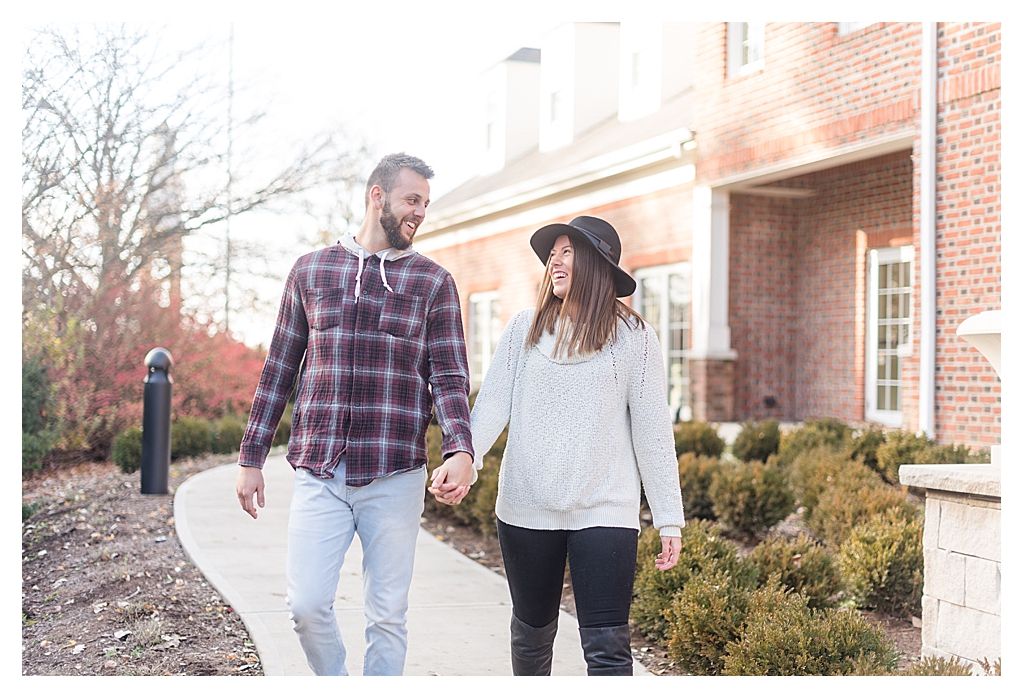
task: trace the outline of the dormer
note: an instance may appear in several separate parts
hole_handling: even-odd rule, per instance
[[[541,40],[541,50],[543,57],[540,68],[539,123],[539,149],[544,152],[554,150],[569,143],[579,134],[596,124],[617,113],[619,84],[619,23],[565,23],[546,34]]]
[[[630,121],[656,112],[664,102],[692,85],[697,25],[692,23],[628,22],[622,22],[620,31],[618,117],[621,122]]]
[[[540,50],[536,48],[522,48],[490,69],[483,77],[485,109],[481,174],[496,172],[515,159],[538,148],[539,126],[537,119],[540,90]]]

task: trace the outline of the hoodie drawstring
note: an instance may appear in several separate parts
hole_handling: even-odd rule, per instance
[[[361,278],[364,267],[364,262],[363,251],[361,248],[358,253],[359,257],[359,266],[356,278],[354,297],[357,302],[361,291]]]
[[[386,276],[384,262],[386,258],[387,254],[389,250],[385,250],[383,254],[380,258],[380,269],[381,279],[383,284],[386,289],[392,293],[394,293],[393,289],[388,283]]]

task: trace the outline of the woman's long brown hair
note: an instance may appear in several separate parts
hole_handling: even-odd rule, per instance
[[[642,326],[642,317],[617,299],[613,272],[610,266],[588,240],[569,236],[573,249],[573,261],[570,288],[564,301],[554,295],[549,262],[538,294],[535,314],[526,341],[526,349],[535,346],[544,333],[556,334],[554,356],[595,353],[617,338],[618,320],[633,321],[637,328]]]

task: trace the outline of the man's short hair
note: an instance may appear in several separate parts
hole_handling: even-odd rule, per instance
[[[393,189],[401,169],[410,169],[426,179],[431,179],[434,175],[434,170],[421,159],[401,152],[384,156],[376,166],[368,178],[365,195],[365,206],[369,206],[370,189],[377,184],[388,196]]]

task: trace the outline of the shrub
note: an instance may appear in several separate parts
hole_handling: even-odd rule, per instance
[[[711,568],[693,575],[674,596],[667,613],[668,629],[668,656],[687,673],[698,675],[719,675],[723,669],[726,646],[741,635],[748,602],[755,589],[755,580],[748,578],[735,579],[725,571]]]
[[[842,580],[839,568],[831,554],[804,534],[800,534],[796,539],[790,540],[774,534],[761,543],[750,553],[748,560],[759,568],[758,582],[764,586],[770,578],[777,577],[786,588],[804,596],[810,608],[824,608],[832,605],[830,598],[842,589]]]
[[[131,427],[117,436],[112,446],[112,459],[122,472],[129,474],[137,471],[141,468],[142,450],[142,430],[137,427]]]
[[[924,435],[915,435],[906,431],[898,430],[887,435],[886,442],[878,447],[876,452],[877,470],[885,480],[891,484],[899,484],[899,466],[906,464],[957,464],[990,462],[989,452],[983,451],[973,454],[967,445],[941,445]]]
[[[212,429],[208,420],[193,417],[183,416],[173,421],[171,431],[171,460],[202,455],[208,453],[212,450]]]
[[[907,520],[899,510],[891,509],[877,514],[869,520],[855,527],[840,549],[839,562],[848,582],[851,594],[860,606],[891,612],[907,611],[916,614],[920,613],[923,578],[923,549],[922,540],[923,522],[919,519]]]
[[[246,424],[237,415],[227,415],[218,420],[213,424],[212,437],[212,452],[218,454],[230,454],[238,451],[245,431]]]
[[[826,447],[831,450],[842,451],[848,449],[851,430],[840,421],[830,418],[805,420],[804,426],[782,435],[778,451],[778,462],[781,467],[788,468],[800,455],[820,447]]]
[[[55,431],[45,430],[37,433],[22,432],[22,472],[26,473],[37,470],[42,466],[55,443],[57,437]]]
[[[717,433],[716,429],[711,425],[701,421],[687,421],[676,424],[674,428],[674,434],[676,457],[686,453],[691,453],[699,456],[720,457],[724,450],[725,443]]]
[[[728,644],[722,674],[736,676],[815,676],[885,674],[896,668],[899,654],[880,628],[873,625],[857,613],[838,609],[810,609],[800,595],[782,594],[764,587],[751,596],[743,632],[739,639]]]
[[[747,422],[743,425],[732,446],[731,452],[739,461],[766,461],[768,457],[778,452],[780,441],[779,421],[771,419],[760,422]]]
[[[749,461],[736,464],[724,464],[714,476],[710,488],[710,494],[718,520],[731,530],[749,535],[764,531],[791,513],[794,506],[794,496],[780,470],[772,464],[766,465],[758,461]]]
[[[902,491],[878,481],[865,481],[858,489],[840,484],[829,488],[821,496],[820,501],[811,514],[805,517],[805,523],[812,532],[831,546],[837,548],[847,539],[853,528],[879,513],[889,510],[895,510],[905,520],[909,521],[920,517],[920,507],[908,501]]]
[[[22,503],[22,521],[23,523],[29,519],[36,512],[38,508],[38,503],[33,503],[31,504],[24,501]]]
[[[713,502],[710,496],[710,488],[714,475],[721,469],[721,465],[717,458],[709,456],[701,456],[687,451],[678,457],[678,468],[685,514],[687,519],[701,519],[714,520],[716,516],[713,507]]]
[[[877,457],[877,450],[886,443],[887,439],[885,432],[881,429],[871,428],[864,431],[857,436],[853,438],[850,454],[851,459],[860,461],[873,470],[880,473]]]
[[[791,463],[788,469],[788,479],[800,504],[804,509],[804,517],[811,517],[821,495],[826,490],[836,486],[842,487],[851,492],[855,492],[867,483],[880,481],[879,477],[859,462],[850,460],[845,452],[832,446],[823,445],[813,448],[798,455]]]
[[[746,600],[753,589],[734,584],[730,576],[717,569],[692,576],[674,596],[667,617],[669,622],[668,641],[668,654],[686,673],[698,675],[717,675],[723,667],[724,646],[740,634],[745,616]]]
[[[666,571],[657,570],[654,563],[657,552],[661,551],[659,532],[652,528],[645,529],[640,537],[637,553],[637,568],[631,617],[636,621],[637,628],[655,641],[666,642],[670,625],[664,613],[670,609],[673,595],[683,587],[691,576],[705,570],[719,569],[738,579],[755,579],[756,568],[740,560],[737,546],[723,537],[719,526],[709,521],[695,520],[682,528],[679,561],[674,567]]]
[[[971,676],[972,672],[969,664],[955,657],[949,659],[942,657],[928,656],[914,662],[897,675],[912,676]]]

